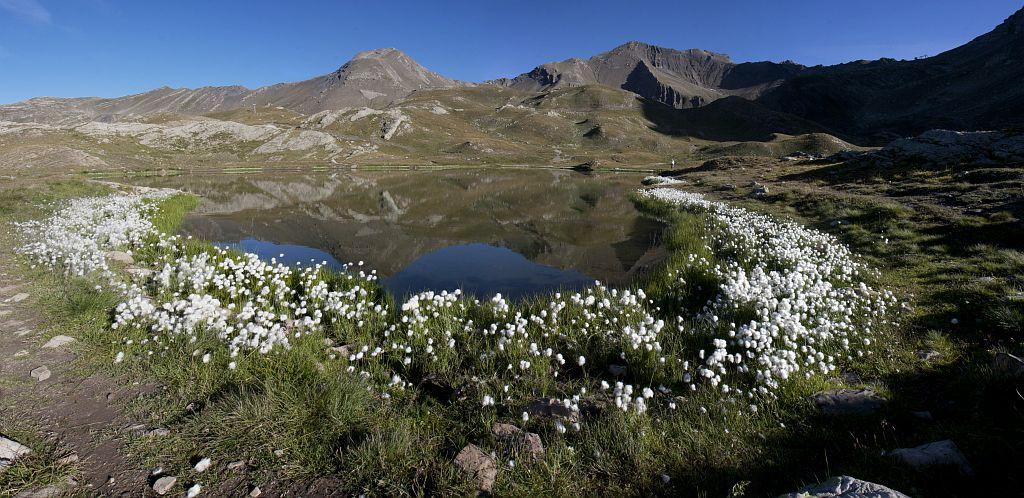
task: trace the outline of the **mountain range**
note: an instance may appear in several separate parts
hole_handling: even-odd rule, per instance
[[[277,84],[255,89],[233,86],[181,89],[163,88],[118,98],[36,98],[0,107],[0,120],[65,125],[98,122],[134,121],[158,114],[199,115],[262,107],[278,107],[308,116],[324,111],[363,108],[383,110],[421,91],[443,91],[455,95],[477,87],[504,87],[521,93],[520,103],[560,89],[598,85],[635,93],[652,128],[670,134],[707,132],[694,123],[694,117],[722,112],[741,126],[744,120],[767,120],[790,126],[797,122],[801,132],[826,132],[860,144],[873,145],[933,128],[980,129],[1013,127],[1024,124],[1024,38],[1024,8],[991,31],[962,46],[931,57],[913,60],[857,61],[838,65],[808,67],[792,62],[732,62],[728,56],[700,49],[678,50],[632,41],[588,59],[577,58],[543,64],[522,75],[479,83],[461,82],[430,71],[393,47],[362,52],[335,71],[298,82]]]

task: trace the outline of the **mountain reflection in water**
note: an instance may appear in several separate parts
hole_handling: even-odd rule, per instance
[[[325,261],[336,267],[362,260],[368,269],[377,269],[385,286],[398,296],[422,290],[451,290],[457,287],[485,298],[497,292],[514,297],[558,289],[577,289],[598,281],[621,286],[663,258],[660,223],[640,216],[628,198],[642,177],[632,174],[583,175],[562,170],[470,170],[361,172],[325,174],[277,174],[182,176],[147,180],[146,184],[178,188],[202,196],[198,209],[186,218],[181,231],[187,234],[291,264]]]

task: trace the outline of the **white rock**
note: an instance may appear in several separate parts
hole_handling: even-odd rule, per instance
[[[964,475],[973,475],[973,470],[963,454],[952,440],[943,440],[911,448],[902,448],[891,451],[889,455],[918,470],[934,467],[955,467]]]
[[[173,476],[165,476],[156,480],[152,486],[153,490],[160,495],[164,495],[170,491],[177,482],[177,478]]]
[[[837,476],[816,485],[809,486],[797,492],[782,495],[778,498],[909,498],[907,495],[884,486],[847,476]]]
[[[195,464],[194,469],[197,473],[201,473],[208,469],[211,466],[212,462],[210,458],[204,458]]]
[[[69,336],[63,335],[58,335],[53,337],[43,345],[43,349],[44,348],[56,349],[75,342],[76,339]]]
[[[18,293],[10,298],[8,301],[13,303],[17,303],[22,301],[26,299],[30,296],[28,293]]]
[[[187,498],[193,498],[201,493],[202,487],[200,484],[195,484],[187,490]]]
[[[108,260],[119,263],[126,264],[134,264],[134,258],[129,254],[125,252],[121,251],[108,251],[105,255]]]
[[[39,382],[44,381],[51,377],[51,373],[49,369],[45,366],[41,366],[34,369],[30,372],[31,377],[35,379]]]
[[[31,453],[31,449],[15,441],[0,435],[0,460],[4,460],[13,461],[24,455]]]

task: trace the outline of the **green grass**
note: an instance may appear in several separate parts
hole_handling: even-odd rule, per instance
[[[128,379],[157,379],[168,389],[133,401],[131,408],[151,424],[171,427],[172,435],[166,439],[135,438],[130,447],[145,465],[170,467],[185,482],[202,479],[207,489],[236,475],[223,470],[225,462],[246,459],[252,485],[275,479],[303,480],[336,475],[341,492],[378,495],[471,494],[474,490],[450,462],[467,442],[496,450],[501,470],[495,490],[497,495],[634,495],[769,496],[840,474],[881,482],[912,495],[935,495],[963,489],[961,480],[944,473],[911,474],[878,455],[883,450],[954,436],[972,456],[988,449],[1019,451],[996,438],[1000,431],[1013,431],[1012,406],[1012,384],[988,371],[972,339],[949,333],[948,304],[926,292],[952,289],[960,296],[978,292],[979,303],[1006,291],[1003,283],[953,286],[945,251],[934,252],[928,231],[899,206],[884,202],[855,203],[824,197],[790,196],[758,209],[793,215],[839,235],[872,262],[885,268],[877,283],[922,295],[906,328],[898,331],[866,361],[845,367],[861,379],[817,378],[792,382],[755,414],[721,405],[718,394],[705,390],[689,393],[676,411],[653,409],[644,416],[607,409],[589,417],[579,433],[559,434],[541,421],[518,422],[513,410],[481,415],[479,397],[503,382],[498,376],[467,382],[467,374],[494,371],[493,365],[471,353],[490,347],[472,336],[458,336],[467,354],[443,357],[433,365],[413,365],[409,378],[431,382],[383,400],[357,377],[341,372],[343,363],[327,359],[322,336],[308,336],[286,354],[244,359],[236,371],[207,366],[191,354],[196,348],[215,352],[211,365],[224,365],[228,360],[217,339],[205,336],[198,344],[172,343],[170,353],[114,366],[110,359],[123,347],[106,328],[115,296],[93,289],[91,282],[34,275],[57,289],[43,303],[50,319],[81,339],[94,368],[111,371]],[[661,269],[640,283],[661,308],[687,316],[707,300],[716,283],[688,275],[687,254],[698,254],[713,262],[717,256],[708,245],[708,219],[647,200],[634,199],[640,209],[670,224],[664,241],[672,254]],[[814,413],[806,396],[825,387],[872,385],[893,398],[882,418],[826,420]],[[489,433],[494,421],[511,421],[541,435],[548,454],[536,463],[502,449]],[[66,184],[40,192],[5,193],[6,219],[41,216],[47,209],[39,203],[67,196],[92,195],[92,186]],[[956,250],[986,272],[1020,270],[1019,253],[988,244]],[[1016,308],[997,298],[982,314],[986,321],[970,329],[994,326],[1011,334],[1021,321]],[[154,222],[171,234],[197,198],[180,195],[160,204]],[[539,374],[531,397],[570,390],[581,379],[570,377],[557,384]],[[651,358],[627,358],[631,379],[640,383],[665,381],[643,367]],[[595,372],[618,360],[612,352],[579,345]],[[360,342],[372,330],[342,327],[328,332],[336,343]],[[934,382],[962,405],[948,408],[920,396]],[[948,417],[929,425],[915,420],[907,413],[926,408]],[[189,469],[197,455],[214,458],[215,468],[199,477]],[[943,356],[922,366],[913,354],[920,346],[936,350]],[[466,311],[457,310],[427,326],[444,328]],[[692,337],[666,343],[667,351],[690,349]],[[973,460],[979,469],[1005,468],[993,460]],[[525,315],[545,301],[540,298],[519,304]],[[199,241],[186,247],[186,255],[211,250]],[[47,464],[37,463],[32,475],[46,475]],[[461,388],[453,398],[434,392]],[[495,317],[473,316],[481,324]],[[153,260],[168,255],[140,254]],[[565,341],[580,340],[570,332]],[[690,284],[680,288],[679,276]],[[836,218],[849,224],[831,225]],[[961,358],[972,359],[964,369]]]
[[[32,452],[17,459],[8,467],[0,471],[0,498],[10,498],[24,491],[51,486],[62,488],[67,487],[69,479],[75,478],[79,473],[76,463],[65,459],[68,455],[62,453],[55,441],[45,439],[39,435],[41,431],[34,427],[29,427],[10,414],[0,414],[0,434],[29,448]]]

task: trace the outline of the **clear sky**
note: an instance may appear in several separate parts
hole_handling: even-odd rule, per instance
[[[334,70],[361,50],[396,46],[433,71],[469,82],[516,75],[544,62],[594,55],[632,39],[674,48],[699,48],[729,54],[736,62],[791,59],[809,66],[883,57],[908,58],[939,53],[987,32],[1023,5],[1020,0],[763,0],[616,2],[598,0],[576,1],[374,1],[247,1],[65,0],[0,0],[0,104],[38,96],[119,96],[168,85],[173,87],[236,84],[252,87],[286,81],[297,81]]]

